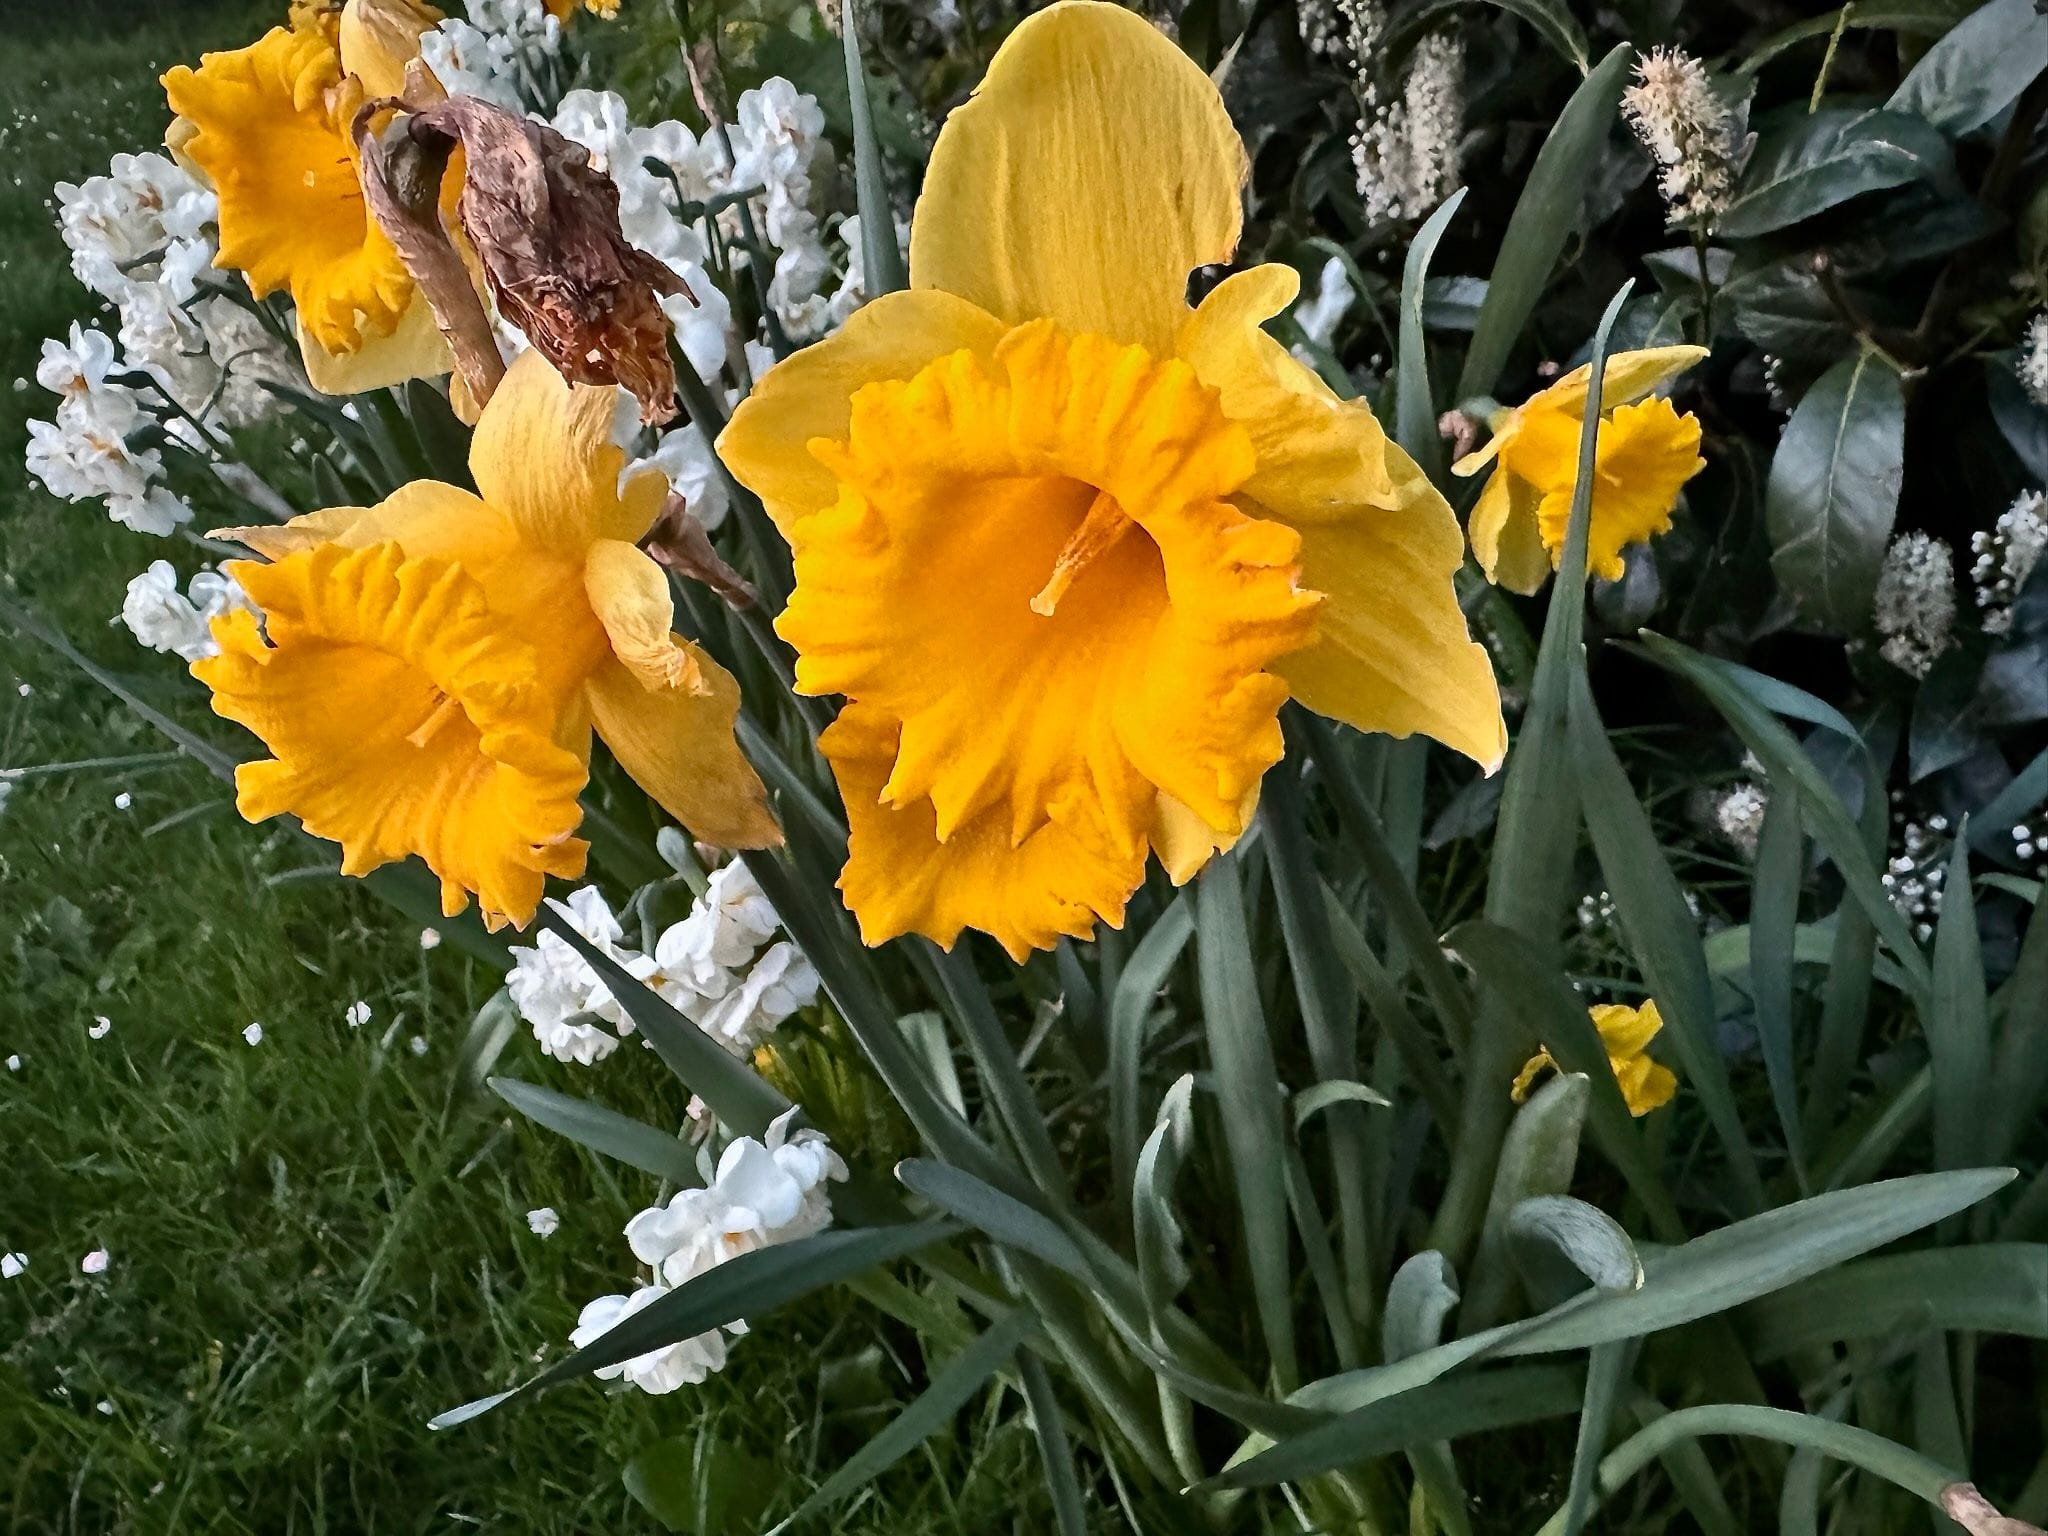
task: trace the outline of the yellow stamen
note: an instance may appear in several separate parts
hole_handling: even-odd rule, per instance
[[[1051,576],[1029,605],[1036,614],[1050,617],[1056,612],[1057,604],[1080,573],[1099,556],[1107,552],[1133,524],[1108,491],[1098,491],[1085,517],[1058,555]]]
[[[461,711],[461,707],[453,698],[444,694],[438,696],[438,702],[420,726],[406,736],[406,740],[414,747],[424,749]]]

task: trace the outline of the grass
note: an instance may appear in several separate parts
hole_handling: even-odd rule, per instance
[[[306,863],[304,844],[240,823],[217,781],[176,759],[24,779],[0,812],[0,1055],[21,1059],[0,1081],[0,1249],[29,1255],[27,1272],[0,1285],[0,1529],[14,1532],[649,1531],[659,1528],[624,1492],[617,1469],[654,1441],[785,1509],[876,1428],[922,1367],[909,1340],[841,1301],[793,1311],[739,1344],[726,1375],[663,1400],[576,1385],[441,1436],[425,1428],[431,1414],[529,1374],[538,1353],[559,1354],[582,1300],[629,1284],[631,1260],[619,1228],[655,1192],[645,1177],[607,1164],[455,1089],[461,1039],[497,979],[447,946],[423,952],[417,928],[339,879],[277,878]],[[191,546],[148,540],[26,485],[19,467],[39,339],[90,313],[52,226],[50,184],[99,172],[112,151],[148,147],[164,123],[154,77],[171,62],[252,37],[282,9],[233,1],[154,6],[90,0],[0,24],[0,465],[0,571],[21,598],[187,723],[221,736],[170,658],[143,652],[110,620],[129,576],[158,556],[195,569]],[[125,709],[32,642],[0,631],[0,766],[157,754],[163,745]],[[840,1529],[985,1528],[1018,1510],[1015,1488],[1036,1482],[1029,1444],[1004,1437],[919,1453]],[[678,1114],[640,1052],[623,1052],[592,1074],[546,1061],[522,1031],[507,1050],[507,1069],[658,1120]],[[543,1205],[562,1212],[552,1239],[533,1236],[523,1213]],[[744,1498],[708,1528],[752,1528]],[[81,1256],[105,1248],[106,1272],[82,1274]],[[357,999],[373,1010],[361,1029],[343,1021]]]

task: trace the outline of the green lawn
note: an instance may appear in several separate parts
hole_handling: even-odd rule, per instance
[[[417,927],[338,878],[285,878],[308,863],[305,842],[239,822],[223,787],[188,762],[169,760],[26,778],[0,811],[0,1057],[19,1056],[19,1071],[0,1071],[0,1249],[29,1255],[27,1272],[0,1284],[0,1529],[23,1532],[634,1531],[657,1528],[623,1490],[617,1469],[640,1448],[671,1435],[721,1448],[711,1462],[786,1505],[878,1425],[918,1360],[868,1315],[827,1305],[778,1319],[738,1346],[727,1375],[661,1400],[579,1384],[440,1436],[428,1416],[530,1373],[537,1352],[559,1353],[582,1301],[631,1284],[622,1223],[655,1193],[649,1180],[604,1163],[454,1090],[463,1033],[498,979],[448,946],[423,953]],[[227,0],[149,6],[93,0],[0,17],[0,575],[17,596],[190,725],[224,736],[169,657],[144,652],[111,620],[128,577],[158,556],[196,569],[192,545],[148,539],[24,486],[22,421],[45,401],[31,381],[40,338],[89,313],[51,224],[49,185],[102,170],[111,151],[147,147],[164,125],[154,78],[170,62],[251,37],[283,9]],[[163,743],[105,694],[35,643],[0,630],[0,767],[158,753]],[[971,1452],[935,1445],[897,1472],[842,1529],[990,1528],[1010,1518],[1031,1450],[1002,1437]],[[521,1076],[591,1092],[656,1120],[678,1114],[640,1051],[622,1052],[592,1074],[546,1061],[522,1031],[504,1059]],[[563,1216],[552,1239],[531,1235],[524,1212],[545,1204]],[[83,1255],[104,1248],[106,1272],[82,1274]],[[373,1011],[361,1029],[343,1019],[358,999]]]

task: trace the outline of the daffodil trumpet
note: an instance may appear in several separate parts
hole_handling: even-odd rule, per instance
[[[1490,581],[1523,594],[1536,592],[1560,562],[1576,483],[1581,428],[1592,394],[1589,364],[1569,372],[1519,407],[1492,412],[1491,439],[1483,448],[1460,456],[1452,472],[1466,477],[1494,467],[1468,520],[1473,553]],[[1683,485],[1703,467],[1700,422],[1655,393],[1707,355],[1701,346],[1672,346],[1614,354],[1605,365],[1598,409],[1601,414],[1588,531],[1588,567],[1594,575],[1613,581],[1624,574],[1623,549],[1667,531]]]
[[[840,886],[869,943],[913,931],[950,945],[965,927],[991,932],[1016,956],[1120,918],[1152,852],[1182,881],[1244,833],[1263,773],[1283,752],[1277,713],[1287,699],[1365,730],[1432,736],[1493,770],[1506,748],[1496,684],[1452,593],[1464,546],[1449,506],[1361,403],[1341,400],[1260,328],[1296,298],[1297,274],[1276,264],[1237,273],[1190,309],[1188,273],[1232,256],[1248,160],[1214,85],[1144,18],[1101,0],[1063,0],[1020,23],[938,139],[912,225],[909,290],[876,298],[835,335],[779,364],[743,403],[718,441],[725,462],[760,498],[793,551],[797,585],[777,627],[798,653],[797,690],[847,700],[821,741],[846,802],[852,839]]]
[[[405,855],[419,855],[440,879],[445,911],[456,914],[473,894],[489,926],[531,921],[547,878],[581,874],[588,846],[576,836],[594,728],[630,776],[700,840],[749,849],[781,841],[761,785],[733,737],[740,697],[733,677],[673,629],[669,576],[641,547],[669,498],[665,478],[650,469],[619,482],[625,454],[610,439],[619,391],[567,383],[538,351],[515,361],[478,421],[469,458],[475,493],[434,481],[411,482],[374,507],[326,508],[279,526],[222,530],[269,560],[228,565],[261,614],[236,611],[213,624],[221,654],[193,664],[218,713],[251,729],[273,754],[237,770],[237,806],[250,821],[291,812],[313,833],[342,845],[344,873],[361,874]]]

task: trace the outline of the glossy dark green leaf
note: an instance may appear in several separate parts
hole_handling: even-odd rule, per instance
[[[1921,57],[1887,103],[1887,110],[1915,115],[1951,135],[1964,135],[1988,124],[2009,106],[2048,66],[2048,18],[2038,13],[2032,0],[1990,0],[1966,16]]]
[[[1753,237],[1782,229],[1857,196],[1918,180],[1945,178],[1953,174],[1952,154],[1945,138],[1930,124],[1908,113],[1825,106],[1817,112],[1789,109],[1758,125],[1758,142],[1728,205],[1715,223],[1723,238]]]
[[[1785,427],[1772,460],[1766,491],[1766,514],[1777,580],[1807,616],[1854,635],[1868,626],[1879,567],[1892,530],[1903,474],[1905,403],[1899,375],[1885,360],[1867,352],[1831,367],[1801,400]]]

